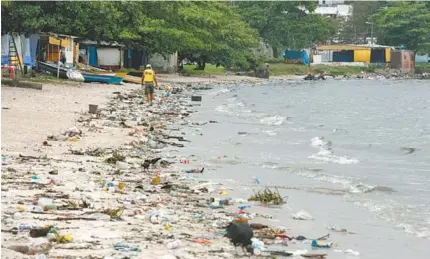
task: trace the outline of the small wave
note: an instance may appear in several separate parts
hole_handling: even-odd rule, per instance
[[[221,94],[231,92],[231,89],[223,88],[224,89],[220,89],[220,90],[209,93],[209,95],[212,95],[217,96]]]
[[[325,137],[315,137],[311,139],[311,146],[316,148],[320,148],[323,147],[328,149],[329,147],[330,149],[332,144],[331,141],[327,141],[323,138]]]
[[[265,133],[269,136],[276,136],[277,134],[277,132],[273,130],[265,130],[264,133]]]
[[[416,219],[415,217],[411,218],[404,212],[409,210],[404,206],[405,205],[388,203],[382,204],[376,204],[375,201],[358,201],[353,203],[359,207],[363,207],[377,214],[379,218],[392,225],[396,229],[416,236],[420,238],[430,239],[430,224],[422,220]],[[411,213],[417,216],[417,210]]]
[[[333,163],[346,165],[347,164],[358,164],[359,162],[359,160],[354,158],[350,158],[346,157],[333,155],[330,153],[332,151],[324,150],[322,151],[321,151],[317,154],[309,156],[308,158],[324,162],[328,162]]]
[[[325,140],[324,137],[315,137],[311,139],[311,146],[317,148],[319,148],[319,152],[316,154],[309,156],[308,158],[324,162],[328,162],[340,164],[355,164],[359,163],[359,160],[354,158],[350,158],[345,156],[337,156],[333,154],[332,147],[332,142],[330,141]]]
[[[281,125],[285,122],[286,118],[281,116],[271,116],[269,117],[268,117],[260,119],[260,123],[265,124],[271,126],[277,126]]]
[[[368,193],[377,191],[382,192],[391,193],[396,192],[393,188],[382,186],[374,186],[362,184],[357,184],[359,185],[351,186],[351,189],[350,187],[351,192],[358,193]]]

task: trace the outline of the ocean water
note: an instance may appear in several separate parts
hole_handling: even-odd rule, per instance
[[[344,252],[347,248],[360,252],[360,258],[430,258],[430,154],[430,81],[409,80],[405,81],[379,80],[328,80],[313,82],[269,82],[258,85],[227,85],[200,93],[204,97],[197,113],[190,118],[194,123],[214,120],[218,122],[188,128],[187,136],[192,142],[183,149],[184,156],[192,156],[208,168],[204,177],[219,181],[231,187],[234,195],[250,196],[253,189],[266,186],[278,186],[283,195],[288,196],[288,204],[282,208],[259,208],[259,210],[275,215],[280,224],[288,224],[291,230],[311,235],[317,232],[324,236],[328,225],[339,225],[358,233],[350,236],[334,236],[342,246],[334,252],[335,258],[358,257]],[[302,209],[307,211],[316,219],[311,222],[291,221],[291,214]],[[310,248],[310,245],[302,244],[296,248]],[[256,184],[255,177],[260,179],[260,184]]]

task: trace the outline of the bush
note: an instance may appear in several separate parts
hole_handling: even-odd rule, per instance
[[[271,64],[276,64],[285,63],[284,59],[282,58],[273,58],[269,59],[265,59],[265,61],[263,62]]]

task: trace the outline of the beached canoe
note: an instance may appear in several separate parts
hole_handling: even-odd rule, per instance
[[[123,79],[120,77],[118,77],[110,75],[95,74],[91,73],[82,72],[85,82],[95,82],[113,84],[119,84],[121,83]]]
[[[140,77],[138,77],[130,75],[126,75],[123,79],[124,82],[130,83],[141,84],[142,78]]]
[[[112,76],[124,78],[127,74],[127,72],[113,72],[97,71],[84,71],[86,70],[82,71],[83,72],[85,72],[93,74],[101,75]]]
[[[41,71],[48,72],[54,76],[57,76],[57,72],[58,66],[57,64],[50,63],[38,61],[38,67]],[[67,73],[67,69],[63,67],[60,66],[59,75],[59,77],[64,79],[68,79]]]

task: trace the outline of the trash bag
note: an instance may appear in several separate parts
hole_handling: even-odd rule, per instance
[[[72,70],[68,70],[66,74],[69,79],[74,81],[83,82],[84,82],[84,78],[82,74],[80,72]]]

